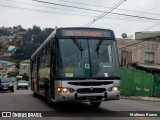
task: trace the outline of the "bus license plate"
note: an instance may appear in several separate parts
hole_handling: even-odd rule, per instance
[[[88,96],[87,95],[86,100],[94,100],[98,97],[92,96]]]
[[[3,87],[3,90],[7,90],[9,88],[7,87]]]

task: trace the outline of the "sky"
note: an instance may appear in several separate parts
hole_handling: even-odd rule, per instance
[[[43,2],[38,2],[33,0],[0,0],[0,27],[4,26],[5,27],[11,27],[19,25],[26,29],[31,28],[35,25],[40,26],[41,29],[46,28],[55,28],[55,26],[60,27],[82,27],[88,23],[92,21],[105,12],[110,12],[103,17],[92,23],[89,27],[99,28],[110,29],[114,31],[117,38],[121,38],[121,33],[126,33],[130,38],[134,38],[135,32],[146,31],[160,31],[160,0],[127,0],[117,7],[116,5],[124,0],[38,0]],[[129,17],[132,16],[137,16],[140,18],[134,17]],[[69,5],[71,7],[65,7]],[[44,2],[49,2],[49,4]]]

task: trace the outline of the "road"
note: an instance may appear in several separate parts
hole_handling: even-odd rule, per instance
[[[130,120],[128,119],[135,120],[150,120],[150,119],[154,120],[158,120],[160,118],[154,117],[139,117],[141,116],[135,117],[128,117],[129,113],[124,111],[133,111],[137,112],[142,111],[160,111],[160,102],[143,101],[133,100],[122,99],[118,101],[113,101],[103,102],[100,107],[101,108],[95,109],[94,109],[87,103],[67,103],[59,104],[57,108],[52,108],[48,107],[46,102],[43,98],[39,97],[33,97],[32,92],[33,91],[27,90],[15,90],[15,92],[13,93],[5,91],[6,92],[0,92],[0,111],[49,111],[48,114],[52,114],[55,120],[65,119],[70,120],[70,119],[77,120],[85,119],[86,120],[104,120],[108,119],[117,120]],[[54,119],[51,117],[43,117],[41,118],[24,118],[22,119],[33,120],[31,119],[38,120],[47,120]],[[10,118],[10,120],[18,120],[23,118]],[[115,117],[117,116],[124,116],[122,117]],[[6,117],[2,119],[6,120]]]

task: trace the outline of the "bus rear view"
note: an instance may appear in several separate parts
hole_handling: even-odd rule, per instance
[[[119,90],[120,86],[119,67],[118,56],[116,42],[115,37],[113,31],[104,29],[92,28],[59,28],[52,33],[50,39],[45,41],[52,41],[51,51],[50,53],[52,58],[48,70],[51,72],[48,72],[46,68],[39,67],[39,80],[45,77],[40,74],[43,70],[43,72],[47,71],[46,73],[50,74],[48,78],[48,82],[45,82],[46,86],[52,86],[48,89],[44,89],[44,95],[47,99],[49,104],[57,102],[64,102],[77,101],[90,102],[92,106],[97,107],[101,104],[101,101],[116,100],[120,100],[120,94]],[[35,55],[31,57],[33,59]],[[44,45],[41,46],[43,49]]]

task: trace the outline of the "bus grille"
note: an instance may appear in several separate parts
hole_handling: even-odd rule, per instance
[[[106,89],[104,88],[95,88],[92,90],[89,88],[79,88],[81,89],[77,89],[77,92],[82,94],[93,93],[101,93],[105,92]]]
[[[90,85],[95,86],[106,85],[111,84],[114,82],[112,81],[101,81],[103,82],[99,81],[97,82],[69,82],[67,83],[71,85],[82,86],[92,86]]]

